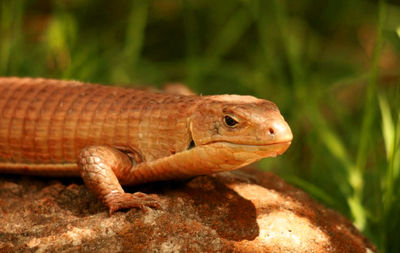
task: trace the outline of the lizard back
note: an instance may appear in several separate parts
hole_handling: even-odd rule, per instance
[[[36,164],[53,164],[74,163],[79,152],[84,147],[90,145],[109,145],[138,155],[140,159],[149,161],[181,151],[187,148],[191,141],[190,132],[187,119],[190,115],[192,106],[200,98],[195,96],[184,96],[150,92],[132,89],[88,84],[72,81],[64,81],[44,79],[20,78],[0,78],[0,161],[13,163]]]

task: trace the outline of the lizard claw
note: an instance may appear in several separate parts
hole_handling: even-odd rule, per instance
[[[161,199],[157,195],[153,194],[147,194],[139,192],[134,193],[122,193],[114,194],[105,200],[105,204],[109,209],[110,215],[116,211],[123,209],[138,208],[147,213],[147,207],[158,209],[162,209],[161,204],[160,205]]]

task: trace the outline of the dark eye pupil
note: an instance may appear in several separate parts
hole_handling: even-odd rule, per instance
[[[225,116],[224,118],[226,125],[232,127],[236,125],[237,124],[239,123],[236,121],[236,120],[229,116]]]

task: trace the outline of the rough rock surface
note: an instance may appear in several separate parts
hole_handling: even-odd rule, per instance
[[[79,179],[53,179],[0,175],[0,252],[77,252],[211,252],[372,252],[376,249],[341,215],[316,203],[304,192],[288,184],[272,173],[264,173],[249,168],[237,172],[197,177],[190,180],[177,182],[165,182],[126,189],[130,191],[140,191],[159,194],[163,201],[163,210],[132,210],[114,213],[110,218],[107,211],[87,189]]]

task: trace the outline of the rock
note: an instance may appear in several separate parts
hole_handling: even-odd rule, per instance
[[[375,247],[347,220],[339,214],[318,204],[304,192],[288,184],[274,174],[257,171],[250,168],[233,172],[220,173],[210,176],[201,176],[185,181],[171,181],[146,185],[136,188],[126,188],[127,191],[141,191],[149,193],[158,193],[162,199],[163,210],[146,209],[145,211],[134,209],[116,213],[110,216],[105,208],[86,188],[80,179],[52,179],[1,175],[0,183],[0,252],[20,252],[24,251],[47,252],[119,252],[123,251],[136,252],[369,252],[375,252]]]

